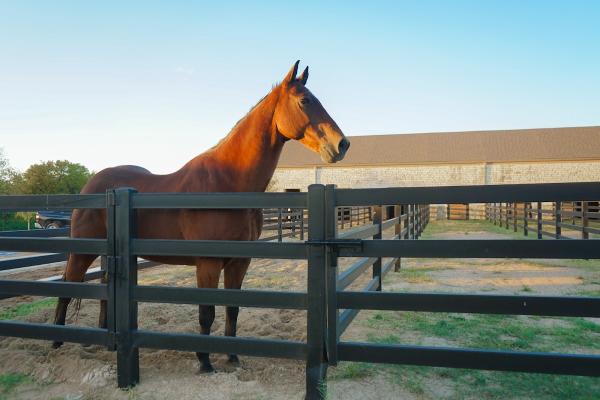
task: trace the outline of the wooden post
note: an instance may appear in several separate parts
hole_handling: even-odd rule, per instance
[[[327,255],[327,246],[320,243],[311,245],[308,249],[307,310],[307,350],[306,373],[306,399],[323,399],[325,395],[322,390],[326,377],[327,365],[325,357],[326,317],[327,310],[325,302],[325,295],[327,288],[326,282],[328,276],[327,272],[329,259]],[[326,240],[326,209],[325,186],[317,184],[313,184],[308,187],[308,237],[309,241],[320,242]]]
[[[523,216],[524,236],[528,236],[528,226],[529,210],[528,203],[526,202],[524,203],[523,204]]]
[[[561,229],[562,217],[561,202],[559,202],[561,201],[555,202],[555,237],[556,239],[560,239],[562,234]]]
[[[395,205],[394,208],[394,217],[398,218],[398,222],[395,225],[394,233],[398,236],[398,240],[402,240],[403,239],[402,230],[402,207],[399,205]],[[402,258],[398,257],[395,263],[394,268],[395,273],[401,269],[401,259]]]
[[[300,238],[303,242],[304,240],[304,228],[305,230],[304,221],[304,209],[300,209]]]
[[[373,239],[382,239],[382,227],[381,223],[386,218],[383,212],[386,207],[376,206],[374,209],[373,224],[378,226],[378,232],[373,237]],[[382,271],[382,258],[379,256],[373,265],[373,272],[372,274],[373,278],[378,278],[378,283],[375,289],[377,291],[381,291],[382,283],[381,275]]]
[[[542,204],[541,202],[537,202],[537,239],[542,239]]]
[[[589,218],[588,214],[589,210],[589,202],[587,201],[582,201],[582,239],[589,239],[589,233],[586,229],[588,228],[589,224]]]
[[[115,296],[118,300],[115,304],[116,314],[115,318],[117,337],[117,369],[118,387],[123,388],[131,387],[139,382],[139,349],[133,345],[133,334],[137,329],[138,303],[132,299],[134,288],[137,284],[137,256],[132,254],[131,241],[135,236],[135,213],[132,207],[132,198],[136,191],[130,188],[120,188],[114,190],[116,207],[115,212],[115,247],[116,251]]]
[[[282,233],[283,235],[282,228],[282,208],[279,208],[278,211],[278,242],[282,242]]]
[[[513,203],[513,228],[514,232],[517,232],[518,229],[517,224],[518,217],[517,206],[517,202]]]
[[[411,208],[410,204],[406,204],[405,206],[404,204],[404,212],[406,215],[406,219],[405,223],[406,225],[407,231],[405,235],[405,239],[409,240],[412,239],[411,228],[412,221],[411,212]]]

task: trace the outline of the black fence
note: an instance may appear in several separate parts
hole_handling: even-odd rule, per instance
[[[32,237],[0,237],[0,250],[94,254],[107,257],[107,284],[0,280],[0,295],[33,295],[99,299],[108,301],[108,329],[63,326],[0,320],[0,335],[104,345],[117,351],[118,385],[126,388],[139,382],[139,347],[300,359],[306,361],[306,389],[308,398],[321,398],[327,367],[341,361],[356,361],[513,371],[600,376],[600,355],[519,352],[378,344],[342,341],[340,337],[358,311],[365,309],[411,311],[600,317],[600,299],[591,297],[518,296],[385,293],[380,291],[382,278],[401,257],[479,258],[600,258],[600,247],[594,240],[544,241],[484,240],[417,240],[429,220],[429,204],[558,201],[589,201],[600,198],[600,184],[596,183],[366,189],[337,189],[333,186],[312,185],[307,193],[138,194],[133,189],[117,189],[104,195],[0,197],[0,209],[11,211],[42,209],[104,208],[107,213],[108,238],[104,239],[42,238]],[[265,242],[139,239],[135,235],[135,209],[236,209],[261,208],[308,209],[308,240],[304,242]],[[137,285],[137,256],[166,255],[216,257],[241,257],[308,260],[307,292],[296,292],[176,288]],[[137,306],[139,302],[206,304],[307,310],[307,341],[303,342],[148,331],[137,328]],[[387,206],[372,209],[373,223],[338,232],[339,207],[367,207],[380,204]],[[371,267],[372,279],[362,292],[345,290],[354,279]],[[358,261],[340,275],[337,267],[338,257],[355,257]],[[393,259],[383,265],[382,257]],[[391,238],[385,232],[394,228]]]
[[[600,237],[600,207],[598,201],[560,202],[562,201],[546,202],[523,202],[489,203],[485,205],[485,218],[496,225],[518,232],[522,232],[524,236],[529,236],[530,233],[539,239],[545,238],[564,239],[589,239],[590,235],[596,238]]]

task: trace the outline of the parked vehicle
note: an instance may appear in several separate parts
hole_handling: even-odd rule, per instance
[[[70,226],[71,216],[71,211],[38,211],[36,214],[36,222],[35,224],[36,228],[49,229],[55,229]]]

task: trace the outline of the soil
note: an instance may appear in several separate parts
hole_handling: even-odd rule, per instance
[[[166,399],[302,399],[304,395],[304,362],[241,356],[239,367],[228,364],[225,355],[211,355],[217,374],[198,373],[198,362],[194,354],[167,350],[140,349],[140,382],[133,390],[125,391],[116,388],[116,354],[100,346],[85,346],[69,343],[54,351],[48,341],[14,338],[0,338],[0,374],[23,373],[31,377],[30,381],[17,387],[9,396],[16,399]],[[522,293],[524,286],[536,294],[569,294],[588,289],[598,290],[598,283],[586,283],[586,270],[556,263],[545,265],[522,260],[466,259],[445,260],[439,259],[402,259],[402,268],[425,272],[429,278],[420,280],[418,276],[411,282],[400,278],[401,274],[390,272],[384,281],[384,290],[424,292],[467,292]],[[238,336],[306,341],[306,315],[305,311],[243,308],[239,314]],[[306,287],[306,261],[253,260],[243,288],[303,291]],[[380,374],[365,377],[329,381],[329,399],[413,399],[422,398],[392,383]],[[197,306],[142,303],[139,307],[139,326],[144,329],[175,332],[198,332]],[[195,283],[195,268],[187,266],[158,266],[141,271],[139,284],[180,286],[193,287]],[[70,316],[69,324],[96,326],[99,306],[97,301],[83,300],[79,316]],[[369,332],[364,323],[369,312],[362,312],[344,335],[344,340],[365,340]],[[8,276],[1,279],[36,279],[60,273],[60,267],[49,270],[37,270]],[[498,239],[501,235],[482,232],[465,236],[455,232],[436,235],[441,239]],[[447,397],[452,386],[441,381],[428,383],[432,398]],[[54,309],[48,308],[22,318],[27,321],[44,323],[52,321]],[[12,308],[18,304],[33,300],[30,296],[0,300],[0,311]],[[217,307],[213,333],[221,335],[224,329],[224,307]],[[351,288],[360,288],[370,279],[366,272]],[[446,345],[443,339],[431,338],[429,345]],[[346,268],[353,260],[341,259],[340,270]]]

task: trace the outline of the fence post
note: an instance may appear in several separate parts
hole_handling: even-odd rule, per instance
[[[589,239],[589,233],[586,229],[589,225],[589,218],[588,214],[589,208],[589,202],[587,201],[582,201],[582,239]]]
[[[555,238],[560,240],[562,233],[561,225],[562,221],[562,210],[561,203],[562,202],[559,201],[555,202]]]
[[[282,222],[283,224],[282,217],[282,208],[278,208],[278,242],[282,242],[282,233],[283,235],[282,228]]]
[[[537,202],[537,239],[542,239],[542,204],[541,202]]]
[[[117,361],[118,387],[123,388],[131,387],[139,382],[139,350],[133,344],[133,333],[137,328],[137,302],[133,301],[133,289],[137,282],[137,257],[131,253],[131,240],[135,235],[135,213],[131,206],[132,196],[137,192],[131,188],[119,188],[114,190],[116,207],[115,212],[115,243],[116,252],[115,294],[118,301],[116,305]]]
[[[513,224],[513,228],[514,232],[516,232],[518,231],[517,220],[518,222],[518,217],[517,202],[513,203],[513,211],[512,209],[513,216],[512,214],[513,220],[512,219]]]
[[[304,228],[305,230],[304,221],[304,209],[300,209],[300,238],[303,242],[304,240]]]
[[[420,203],[417,207],[418,207],[418,234],[417,238],[421,236],[422,231],[423,217],[423,207]]]
[[[334,248],[328,247],[326,251],[327,284],[326,295],[327,319],[327,335],[326,350],[328,365],[337,365],[338,359],[337,350],[339,326],[339,311],[337,305],[338,258]],[[335,192],[336,186],[330,184],[325,186],[325,236],[327,240],[337,238],[337,215],[335,203]]]
[[[523,205],[523,212],[524,236],[528,236],[528,220],[530,216],[530,212],[529,211],[530,207],[530,203],[524,202]]]
[[[307,352],[306,375],[306,399],[321,399],[325,397],[324,391],[327,366],[325,361],[326,313],[325,300],[327,272],[327,263],[326,246],[322,244],[310,244],[308,250],[308,262],[307,295],[308,299],[307,310]],[[308,241],[324,241],[326,237],[326,229],[325,224],[326,212],[325,187],[320,184],[313,184],[308,187],[308,210],[309,214]]]
[[[378,226],[378,233],[374,234],[372,239],[382,239],[382,227],[381,223],[385,218],[383,214],[384,207],[380,206],[374,206],[373,224]],[[379,256],[373,265],[373,269],[372,278],[378,278],[378,283],[375,289],[377,291],[381,291],[382,284],[381,280],[382,266],[382,260]]]
[[[398,236],[398,240],[402,240],[403,239],[402,230],[402,207],[399,205],[395,205],[394,208],[394,217],[398,218],[398,222],[395,225],[394,233]],[[401,257],[398,257],[395,263],[394,268],[395,273],[401,269]]]

